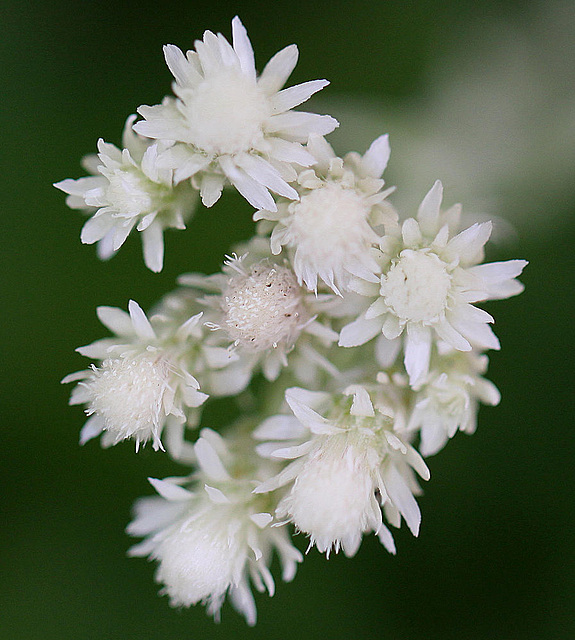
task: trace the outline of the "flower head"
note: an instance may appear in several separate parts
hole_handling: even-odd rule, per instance
[[[164,253],[163,230],[167,228],[183,229],[195,206],[197,193],[189,184],[173,185],[172,170],[158,167],[157,159],[163,145],[145,139],[135,134],[131,129],[136,116],[130,116],[126,123],[123,138],[124,149],[120,150],[115,145],[99,140],[98,144],[99,156],[88,156],[83,163],[93,176],[76,180],[66,179],[53,185],[68,194],[67,203],[71,208],[85,210],[92,215],[83,227],[81,237],[83,243],[90,244],[98,242],[98,254],[103,259],[107,259],[119,249],[134,228],[141,232],[145,264],[153,271],[162,271]]]
[[[80,438],[81,444],[103,432],[102,444],[107,447],[129,438],[135,440],[137,449],[151,439],[154,449],[162,448],[161,435],[166,424],[175,426],[186,422],[185,409],[200,407],[208,396],[199,390],[199,382],[188,370],[186,359],[187,341],[199,322],[201,314],[192,317],[181,328],[179,335],[167,340],[158,335],[137,302],[130,301],[128,314],[119,309],[108,307],[98,307],[99,318],[109,328],[117,334],[117,338],[108,338],[79,349],[81,354],[103,360],[102,364],[67,376],[62,382],[80,381],[71,396],[70,404],[87,404],[86,412],[90,417],[82,429]]]
[[[235,608],[243,614],[250,625],[256,624],[256,609],[249,584],[250,578],[259,591],[267,590],[271,596],[276,588],[269,567],[273,550],[279,554],[283,567],[283,579],[289,581],[294,577],[297,563],[302,560],[301,554],[289,542],[285,529],[272,527],[273,518],[268,510],[273,502],[266,496],[253,495],[252,490],[261,471],[252,465],[249,451],[235,442],[227,442],[212,430],[204,429],[194,447],[199,470],[195,477],[151,481],[161,497],[141,499],[136,505],[135,518],[128,528],[130,534],[147,538],[131,549],[130,554],[136,556],[148,556],[159,561],[156,580],[164,585],[161,592],[169,596],[172,606],[190,606],[202,602],[217,619],[224,600],[228,593]]]
[[[396,400],[382,395],[380,390],[374,392],[378,397],[374,404],[365,387],[354,385],[340,398],[295,388],[286,390],[286,399],[296,419],[275,417],[263,423],[255,433],[256,438],[272,441],[260,448],[260,452],[275,459],[293,460],[278,474],[258,487],[257,492],[266,492],[287,485],[291,487],[276,509],[277,517],[292,521],[300,531],[307,533],[321,552],[339,551],[340,546],[348,556],[353,556],[359,547],[363,533],[374,530],[386,548],[394,554],[395,548],[391,534],[382,522],[381,506],[385,509],[389,521],[398,527],[402,515],[415,536],[419,532],[420,512],[413,495],[419,490],[412,473],[413,468],[426,480],[429,476],[427,467],[417,452],[393,430],[404,425],[403,408]],[[323,404],[327,409],[327,418],[314,409]]]
[[[450,349],[447,353],[434,357],[430,371],[421,388],[415,395],[414,406],[406,428],[408,432],[420,430],[421,440],[420,450],[423,456],[433,455],[442,449],[450,438],[459,430],[469,434],[474,433],[477,425],[478,402],[494,406],[499,403],[500,395],[495,385],[481,376],[486,372],[488,363],[487,356],[471,352],[463,353]]]
[[[337,293],[347,288],[351,276],[358,276],[377,283],[378,265],[371,254],[371,247],[380,241],[374,227],[389,219],[395,220],[395,214],[385,199],[392,189],[383,190],[384,182],[381,178],[390,154],[388,136],[382,136],[374,141],[363,157],[356,153],[350,153],[343,159],[337,157],[329,144],[322,137],[312,136],[308,148],[317,162],[312,169],[301,172],[298,179],[300,199],[293,202],[281,201],[277,212],[261,210],[254,215],[254,220],[268,220],[275,225],[271,234],[271,249],[274,255],[279,254],[284,246],[293,254],[294,270],[300,283],[305,283],[308,289],[316,292],[319,279]]]
[[[269,254],[269,247],[257,238],[247,246],[247,252],[239,257],[235,254],[226,259],[222,272],[208,277],[191,274],[181,276],[180,283],[209,292],[201,301],[207,306],[205,317],[207,325],[222,336],[223,343],[227,343],[234,354],[253,370],[260,365],[267,380],[275,380],[283,367],[287,366],[287,356],[292,353],[299,361],[298,369],[306,368],[316,370],[318,366],[333,374],[335,368],[317,351],[334,343],[338,334],[317,319],[325,300],[318,300],[299,285],[293,271],[288,262],[275,260]]]
[[[296,178],[292,164],[309,167],[314,160],[303,146],[312,132],[324,136],[338,125],[333,118],[310,113],[291,111],[329,83],[324,80],[310,81],[281,91],[281,89],[297,63],[298,51],[295,45],[284,48],[271,59],[260,76],[256,74],[253,50],[246,31],[238,17],[232,20],[232,45],[221,35],[206,31],[202,41],[195,41],[195,49],[184,53],[172,44],[163,48],[167,64],[175,79],[173,88],[176,98],[166,98],[161,105],[139,107],[144,120],[134,124],[135,130],[148,137],[177,143],[163,155],[163,165],[176,169],[175,178],[179,182],[193,176],[205,205],[210,206],[218,200],[225,182],[229,182],[256,208],[276,208],[270,191],[288,198],[297,198],[297,192],[287,183]]]
[[[372,304],[358,319],[344,327],[340,335],[340,345],[348,347],[365,343],[381,332],[389,340],[394,340],[403,334],[405,338],[405,364],[412,387],[419,387],[428,372],[432,344],[439,339],[458,351],[469,351],[473,348],[484,349],[499,349],[499,342],[489,326],[494,320],[490,314],[476,307],[472,303],[493,299],[505,298],[520,293],[524,287],[515,278],[521,273],[527,262],[522,260],[483,264],[484,247],[491,233],[491,222],[478,223],[455,235],[454,230],[458,227],[460,208],[456,206],[442,214],[440,208],[442,197],[442,184],[438,181],[423,200],[416,219],[410,218],[381,239],[381,274],[378,284],[356,281],[354,285],[359,293],[372,298]]]

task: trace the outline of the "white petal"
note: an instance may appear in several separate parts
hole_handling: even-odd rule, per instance
[[[308,441],[296,446],[277,448],[277,447],[270,453],[270,457],[274,458],[289,459],[296,459],[308,454],[313,449],[314,445],[312,441]]]
[[[472,322],[489,323],[493,323],[494,321],[493,317],[484,310],[467,303],[464,303],[457,306],[448,316],[450,321],[462,323]]]
[[[291,74],[297,63],[299,54],[297,46],[294,44],[286,47],[274,55],[266,65],[258,80],[258,85],[269,95],[273,94],[281,89]]]
[[[338,345],[345,347],[352,347],[364,344],[376,336],[381,330],[382,324],[380,318],[367,319],[361,317],[341,329]]]
[[[189,491],[178,485],[168,481],[152,478],[147,478],[159,495],[169,501],[186,501],[193,497],[193,494]]]
[[[396,316],[389,314],[385,319],[382,328],[382,332],[385,337],[389,340],[395,340],[403,331],[403,327]]]
[[[452,323],[456,330],[457,330],[474,345],[481,348],[499,350],[500,348],[500,342],[488,324],[475,322],[473,323],[461,323],[453,321]]]
[[[344,395],[353,395],[353,402],[350,410],[350,414],[356,416],[373,417],[375,413],[371,399],[365,387],[358,385],[351,385],[344,390]]]
[[[405,366],[410,379],[410,385],[413,387],[417,386],[428,373],[431,347],[431,332],[429,328],[413,324],[407,324],[407,335],[405,341]]]
[[[390,147],[388,133],[379,137],[372,143],[362,159],[361,164],[365,172],[370,176],[376,178],[380,178],[387,167],[390,155]]]
[[[124,222],[118,225],[115,225],[112,246],[114,252],[118,250],[124,243],[137,221],[137,218]]]
[[[161,271],[163,267],[164,250],[163,231],[161,224],[159,222],[155,222],[142,232],[142,237],[144,260],[147,267],[152,271],[157,273]]]
[[[88,345],[77,348],[75,351],[84,356],[94,359],[105,359],[112,348],[117,346],[117,340],[113,338],[107,338],[98,340]],[[131,328],[130,335],[134,334],[133,328]]]
[[[388,552],[394,555],[396,554],[396,549],[392,534],[386,526],[382,524],[378,530],[377,535],[380,542]]]
[[[281,113],[289,110],[301,104],[306,101],[315,93],[326,87],[330,83],[326,80],[310,81],[293,86],[283,90],[274,95],[271,99],[272,108],[274,113]]]
[[[307,147],[317,162],[317,168],[321,171],[328,171],[330,162],[337,157],[332,147],[323,136],[313,134],[310,135]]]
[[[277,207],[268,190],[244,171],[238,168],[229,156],[222,156],[219,160],[221,166],[226,176],[246,200],[257,209],[266,209],[272,211],[276,211]]]
[[[309,428],[312,432],[317,434],[328,433],[334,433],[339,430],[332,426],[329,421],[305,404],[299,401],[290,388],[285,393],[286,400],[293,412],[296,418],[305,426]]]
[[[237,360],[238,358],[237,354],[224,347],[215,347],[205,346],[203,352],[207,366],[214,369],[220,369]]]
[[[422,235],[419,224],[415,219],[411,218],[403,222],[402,229],[402,235],[404,244],[408,247],[412,247],[416,248],[422,241]]]
[[[507,261],[489,263],[476,266],[469,269],[472,273],[479,276],[489,283],[498,283],[519,276],[528,262],[524,260],[511,260]]]
[[[252,514],[249,519],[261,529],[265,528],[269,523],[273,521],[273,517],[270,513],[262,513]]]
[[[128,310],[130,315],[134,330],[138,337],[144,340],[156,340],[156,335],[146,315],[139,305],[135,301],[131,300],[129,301]]]
[[[164,55],[167,66],[178,84],[182,86],[188,86],[197,84],[202,79],[201,76],[195,68],[186,58],[182,51],[175,45],[168,44],[163,47]]]
[[[513,278],[519,276],[528,262],[524,260],[509,260],[509,261],[489,263],[476,266],[469,268],[468,272],[481,278],[485,285],[487,295],[489,299],[504,299],[523,292],[524,286]]]
[[[287,141],[276,137],[268,139],[271,146],[270,157],[281,162],[295,163],[303,167],[308,167],[314,164],[315,160],[314,156],[299,143]]]
[[[449,323],[447,319],[446,319],[434,326],[439,337],[457,350],[462,351],[470,351],[472,347],[466,339]]]
[[[81,430],[79,442],[81,446],[91,439],[99,435],[102,431],[104,426],[103,421],[100,416],[92,415],[86,422]]]
[[[212,487],[205,483],[204,489],[208,495],[211,501],[215,504],[229,504],[230,502],[229,498],[220,490],[216,488]]]
[[[200,191],[202,202],[205,207],[209,208],[219,200],[222,192],[225,180],[223,176],[216,174],[207,173],[202,176]]]
[[[113,332],[119,335],[127,336],[132,335],[134,331],[131,319],[128,313],[116,307],[104,306],[100,306],[96,309],[97,316],[101,323]]]
[[[394,363],[401,349],[401,345],[402,341],[398,338],[391,340],[387,339],[383,334],[376,340],[376,359],[378,364],[385,369],[391,367]]]
[[[421,519],[420,510],[414,497],[404,479],[392,464],[385,474],[385,488],[393,504],[400,512],[414,536],[418,536]]]
[[[298,200],[299,196],[296,190],[285,182],[275,168],[265,160],[259,156],[248,154],[244,154],[236,159],[237,164],[252,178],[272,191],[291,200]]]
[[[84,225],[81,232],[81,242],[85,244],[92,244],[102,239],[115,225],[115,219],[108,215],[92,216]]]
[[[203,437],[200,437],[193,447],[196,454],[199,465],[204,473],[214,480],[219,481],[225,481],[230,479],[230,477],[212,444]]]
[[[232,29],[233,47],[239,59],[242,71],[245,75],[255,80],[256,76],[254,54],[253,49],[245,28],[237,15],[232,19]]]
[[[490,221],[483,223],[477,223],[455,236],[448,244],[444,250],[444,254],[447,260],[460,259],[461,264],[469,264],[475,260],[490,237],[492,230],[492,223]]]
[[[426,195],[419,207],[417,217],[423,233],[429,236],[435,236],[438,230],[440,208],[443,195],[443,188],[442,183],[438,180]]]
[[[275,415],[263,421],[254,431],[252,435],[255,439],[262,440],[285,440],[302,438],[307,434],[307,430],[302,425],[294,416],[280,415]]]
[[[268,133],[276,133],[288,140],[305,143],[311,134],[313,133],[323,136],[332,132],[339,124],[335,119],[330,116],[297,111],[292,111],[271,116],[266,122],[265,128]]]

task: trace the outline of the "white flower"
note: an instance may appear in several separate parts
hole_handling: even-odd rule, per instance
[[[487,356],[477,354],[473,352],[463,353],[451,350],[448,354],[437,357],[425,382],[415,397],[413,409],[406,428],[407,431],[419,430],[421,437],[420,449],[423,456],[429,456],[439,452],[458,430],[470,434],[475,432],[477,424],[478,402],[494,406],[500,402],[500,395],[495,385],[480,375],[486,373],[488,361]]]
[[[151,439],[154,449],[162,448],[161,434],[166,425],[181,432],[186,421],[185,408],[198,408],[209,396],[199,391],[199,382],[187,369],[186,357],[187,341],[199,322],[202,314],[194,316],[181,326],[178,334],[170,341],[160,339],[144,313],[137,303],[130,301],[128,314],[118,308],[98,307],[98,316],[103,324],[116,333],[118,337],[100,340],[78,350],[82,355],[103,360],[102,365],[66,376],[62,382],[81,381],[71,394],[70,404],[87,404],[86,412],[90,417],[81,431],[80,439],[81,445],[103,432],[102,446],[110,446],[130,437],[136,441],[136,450]]]
[[[441,215],[442,185],[438,180],[426,196],[419,209],[417,219],[408,219],[381,240],[381,253],[382,272],[379,284],[356,281],[355,286],[358,292],[372,298],[373,302],[367,311],[341,331],[339,345],[349,347],[365,343],[381,332],[390,341],[404,334],[405,364],[412,388],[420,385],[428,372],[432,343],[439,338],[457,350],[469,351],[474,347],[481,349],[499,349],[499,342],[489,326],[494,320],[491,315],[471,304],[481,301],[506,298],[521,292],[524,287],[515,279],[527,263],[523,259],[479,265],[483,258],[483,248],[491,233],[491,222],[475,224],[453,237],[453,229],[458,227],[460,209],[457,205]]]
[[[378,264],[371,255],[371,247],[379,242],[379,235],[373,228],[385,221],[395,220],[396,215],[384,198],[394,189],[383,190],[384,182],[381,177],[389,159],[390,149],[387,134],[375,140],[363,157],[356,153],[347,154],[344,159],[336,157],[332,148],[322,137],[312,136],[308,148],[316,160],[314,168],[301,173],[298,179],[300,195],[299,202],[280,202],[277,212],[261,210],[254,215],[254,220],[268,220],[276,224],[271,234],[271,249],[274,255],[280,254],[283,245],[293,253],[293,267],[299,281],[313,291],[317,290],[318,278],[339,294],[339,289],[347,289],[351,274],[377,283]]]
[[[298,529],[306,533],[321,552],[339,551],[340,546],[348,556],[353,556],[359,547],[363,533],[374,530],[387,550],[396,553],[392,535],[382,522],[382,505],[390,523],[398,527],[402,515],[414,535],[419,534],[420,510],[412,494],[419,492],[411,469],[416,470],[422,478],[428,479],[429,471],[419,454],[394,431],[394,426],[402,426],[404,421],[400,404],[380,394],[374,405],[365,387],[355,385],[347,389],[343,398],[334,400],[324,393],[315,393],[295,388],[286,390],[286,399],[295,416],[295,421],[286,416],[275,416],[265,422],[253,433],[256,438],[270,441],[259,448],[260,453],[276,459],[294,460],[275,477],[261,484],[255,491],[264,493],[291,483],[291,489],[278,505],[276,516],[293,522]],[[328,419],[314,411],[318,405],[328,405]],[[352,402],[345,396],[353,396]]]
[[[173,186],[171,170],[158,167],[157,157],[163,146],[137,136],[131,129],[136,116],[130,116],[126,123],[123,136],[123,150],[100,139],[98,143],[99,156],[89,156],[84,159],[84,165],[93,176],[75,180],[67,179],[53,185],[68,194],[67,205],[74,209],[83,209],[93,214],[82,229],[81,239],[84,244],[98,243],[98,254],[103,260],[111,257],[122,245],[134,227],[142,233],[143,250],[145,263],[153,271],[158,272],[162,270],[164,253],[163,232],[166,228],[183,229],[196,204],[197,192],[188,184]]]
[[[132,556],[148,556],[159,561],[156,580],[164,585],[162,593],[169,595],[171,605],[188,607],[201,602],[207,605],[209,613],[219,620],[220,609],[227,593],[235,608],[244,615],[249,625],[256,623],[256,609],[249,584],[250,578],[258,591],[266,591],[273,596],[275,587],[269,567],[274,550],[281,558],[284,581],[291,581],[302,556],[289,541],[285,528],[272,527],[273,516],[268,512],[273,503],[268,496],[257,496],[252,493],[256,476],[252,477],[249,451],[234,451],[219,435],[205,428],[194,446],[199,470],[192,483],[186,477],[150,481],[161,497],[142,499],[136,503],[135,518],[127,529],[131,535],[148,537],[129,551]]]
[[[219,199],[224,183],[229,182],[255,207],[276,210],[270,191],[289,198],[297,198],[297,193],[288,183],[297,177],[291,163],[309,167],[315,160],[303,147],[311,133],[324,135],[334,130],[338,123],[332,117],[291,110],[328,84],[325,80],[311,81],[280,91],[296,64],[299,52],[294,44],[273,56],[258,79],[256,73],[253,50],[245,29],[236,16],[232,22],[233,47],[222,35],[206,31],[202,41],[195,41],[195,49],[184,53],[172,44],[163,48],[167,64],[175,79],[173,89],[177,99],[167,98],[160,105],[140,107],[138,111],[146,119],[135,124],[134,129],[146,137],[178,143],[163,155],[164,165],[175,169],[176,183],[191,177],[200,189],[203,203],[209,207]]]
[[[337,371],[319,351],[337,341],[337,333],[316,319],[326,296],[318,300],[299,285],[293,272],[288,263],[278,263],[258,252],[261,242],[257,238],[248,246],[249,252],[239,257],[228,257],[221,273],[206,277],[195,274],[187,274],[180,277],[179,283],[205,290],[211,294],[200,300],[208,307],[205,317],[210,328],[221,332],[223,340],[229,345],[232,352],[252,370],[260,365],[267,380],[275,380],[283,367],[288,365],[287,355],[292,353],[298,360],[298,371],[311,370],[315,373],[318,367],[333,375]]]

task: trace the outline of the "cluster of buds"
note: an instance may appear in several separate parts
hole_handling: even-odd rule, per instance
[[[209,31],[185,54],[172,44],[165,47],[166,62],[174,78],[173,93],[156,106],[142,106],[126,121],[122,149],[99,140],[99,154],[83,159],[90,176],[54,185],[68,194],[67,204],[88,214],[81,241],[96,244],[101,258],[111,258],[131,232],[141,232],[145,264],[154,272],[163,269],[164,228],[184,229],[199,203],[211,208],[227,188],[236,189],[254,209],[255,236],[223,258],[221,271],[212,275],[187,273],[148,315],[132,300],[127,310],[100,306],[98,318],[114,334],[78,350],[93,361],[88,369],[67,376],[64,382],[77,382],[70,403],[84,405],[88,419],[81,432],[81,444],[98,437],[105,448],[132,439],[137,450],[147,443],[191,469],[187,477],[150,480],[158,495],[139,499],[128,533],[143,538],[129,553],[158,561],[156,579],[174,607],[204,603],[217,620],[226,596],[251,625],[257,619],[252,589],[275,593],[270,566],[275,553],[280,559],[283,580],[292,580],[302,556],[291,540],[292,532],[303,532],[320,552],[356,554],[364,534],[374,532],[388,552],[396,553],[392,532],[403,520],[415,536],[420,531],[419,482],[430,475],[424,458],[440,451],[458,431],[474,432],[479,403],[497,405],[500,393],[485,377],[488,349],[499,349],[491,315],[475,304],[519,294],[523,287],[516,279],[526,264],[522,259],[483,264],[484,249],[492,230],[488,221],[461,228],[461,206],[442,209],[442,183],[435,182],[413,217],[400,216],[388,199],[392,192],[382,178],[391,153],[387,134],[376,139],[363,155],[353,152],[339,158],[325,138],[339,124],[330,116],[293,110],[329,83],[321,79],[282,89],[298,59],[295,44],[278,52],[257,76],[252,46],[238,17],[232,21],[233,43]],[[257,375],[261,380],[249,413],[225,428],[202,424],[202,409],[211,398],[241,396]]]

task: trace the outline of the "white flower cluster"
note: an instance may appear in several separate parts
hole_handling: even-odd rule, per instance
[[[357,553],[363,534],[374,532],[388,552],[396,553],[390,529],[404,522],[418,536],[422,516],[415,497],[421,492],[417,477],[427,481],[430,474],[423,457],[437,453],[457,431],[474,432],[479,403],[497,405],[500,392],[484,377],[487,367],[486,351],[500,347],[490,325],[495,320],[476,303],[514,296],[524,287],[516,280],[527,262],[519,260],[483,264],[491,223],[478,223],[461,230],[459,205],[442,211],[442,184],[436,181],[414,216],[401,219],[387,198],[392,192],[381,179],[391,154],[387,135],[377,138],[363,156],[353,152],[340,159],[324,137],[338,125],[332,117],[293,110],[328,83],[321,79],[282,89],[297,61],[297,48],[292,45],[275,54],[258,77],[251,45],[240,19],[233,18],[233,43],[209,31],[185,54],[172,44],[164,48],[175,94],[154,107],[144,106],[126,122],[122,150],[100,140],[98,156],[89,156],[84,163],[93,176],[56,183],[68,196],[68,206],[85,210],[90,216],[82,231],[82,242],[98,242],[101,258],[117,251],[133,228],[142,232],[145,262],[155,272],[163,267],[163,229],[184,227],[199,199],[208,208],[219,199],[224,187],[235,187],[256,210],[257,234],[225,258],[219,274],[182,274],[178,289],[165,297],[148,316],[133,300],[126,311],[100,306],[98,318],[114,335],[77,350],[95,362],[88,369],[66,376],[64,382],[77,382],[70,403],[84,405],[88,419],[81,432],[81,444],[100,435],[103,447],[131,438],[137,449],[148,441],[190,469],[190,476],[151,481],[159,496],[139,499],[128,533],[145,538],[129,552],[158,561],[156,578],[172,605],[186,607],[201,602],[218,619],[225,596],[254,625],[256,613],[251,587],[274,594],[270,564],[275,553],[280,557],[283,580],[291,580],[302,557],[290,541],[291,525],[322,552]],[[250,413],[225,429],[199,428],[203,407],[210,397],[240,396],[261,373],[256,393],[251,394]]]

